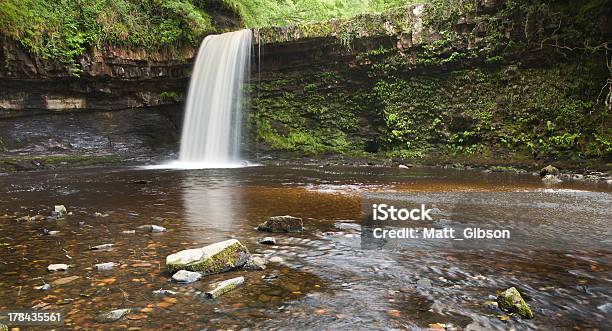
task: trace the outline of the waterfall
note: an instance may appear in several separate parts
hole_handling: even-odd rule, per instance
[[[189,169],[210,168],[226,168],[238,167],[246,165],[240,159],[240,149],[242,113],[245,107],[247,99],[243,84],[245,80],[249,78],[252,32],[246,29],[240,31],[208,36],[203,41],[199,49],[190,82],[180,142],[179,160],[166,165],[153,167],[185,168]]]

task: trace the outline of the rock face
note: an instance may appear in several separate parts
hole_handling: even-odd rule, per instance
[[[181,270],[196,271],[205,275],[218,273],[241,267],[249,260],[250,254],[247,248],[235,239],[231,239],[200,248],[184,250],[170,255],[166,258],[166,264],[169,271],[174,272]]]
[[[497,299],[497,301],[499,308],[507,312],[516,313],[522,317],[529,319],[534,317],[533,313],[530,308],[526,303],[516,288],[512,287],[500,293]]]
[[[220,282],[213,290],[206,292],[206,296],[213,299],[218,297],[234,289],[238,286],[244,283],[244,277],[237,277]]]
[[[294,217],[287,215],[283,216],[274,216],[269,219],[265,222],[259,225],[257,228],[258,231],[277,232],[301,232],[303,229],[303,223],[301,218]]]
[[[131,309],[118,309],[110,311],[101,313],[96,316],[96,321],[100,322],[101,323],[107,323],[114,322],[122,318],[127,315],[131,312]]]

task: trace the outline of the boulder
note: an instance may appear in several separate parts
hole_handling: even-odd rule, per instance
[[[523,318],[529,319],[534,317],[533,313],[522,297],[521,295],[515,287],[512,287],[500,293],[497,298],[498,307],[506,312],[515,313],[519,315]]]
[[[259,225],[257,228],[258,231],[277,232],[301,232],[303,229],[303,223],[301,218],[294,217],[287,215],[283,216],[275,216],[271,217],[265,222]]]
[[[122,318],[127,315],[131,312],[131,309],[115,309],[117,310],[113,310],[101,313],[96,316],[96,321],[100,323],[107,323],[114,322]]]
[[[559,170],[555,167],[551,165],[548,165],[540,170],[540,176],[543,177],[547,176],[548,175],[558,176],[560,174]]]
[[[194,272],[185,270],[179,270],[179,271],[175,273],[172,277],[173,280],[180,283],[191,283],[199,280],[202,276],[202,274],[198,272]]]
[[[184,250],[170,255],[166,258],[166,264],[169,271],[174,272],[181,270],[196,271],[205,275],[219,273],[241,267],[250,259],[250,254],[247,248],[235,239],[231,239],[200,248]]]
[[[218,297],[234,289],[238,286],[244,283],[244,277],[238,277],[230,279],[220,282],[213,290],[206,292],[206,296],[209,298],[213,299]]]

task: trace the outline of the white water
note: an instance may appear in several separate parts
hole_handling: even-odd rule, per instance
[[[208,36],[203,41],[199,49],[190,82],[181,137],[179,160],[162,165],[153,166],[147,168],[168,168],[191,169],[214,168],[233,168],[247,166],[247,162],[239,160],[242,113],[247,101],[243,88],[244,81],[249,77],[251,44],[252,35],[251,30],[246,29],[240,31]]]

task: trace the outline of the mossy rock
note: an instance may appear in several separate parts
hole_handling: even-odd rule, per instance
[[[7,325],[0,323],[0,331],[7,331],[9,330]]]
[[[200,248],[184,250],[170,255],[166,258],[166,264],[169,271],[173,273],[180,270],[184,270],[200,272],[204,275],[220,273],[241,267],[249,260],[250,254],[247,248],[235,239],[231,239]]]
[[[233,290],[240,285],[244,283],[244,277],[241,276],[223,281],[218,284],[213,290],[206,292],[206,296],[211,299],[214,299],[228,292]]]
[[[287,215],[283,216],[275,216],[271,217],[265,222],[259,225],[257,228],[258,231],[275,232],[301,232],[303,229],[303,223],[301,218],[294,217]]]
[[[523,318],[530,319],[534,317],[533,313],[529,306],[525,302],[521,295],[515,287],[511,287],[498,295],[497,301],[499,308],[507,312],[519,314]]]

